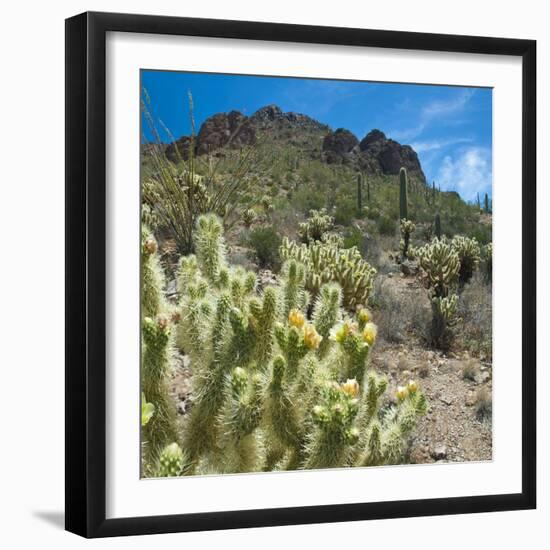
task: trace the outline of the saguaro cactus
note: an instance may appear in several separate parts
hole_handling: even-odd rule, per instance
[[[484,203],[484,207],[485,213],[489,214],[489,200],[488,195],[489,194],[485,193]]]
[[[400,186],[400,219],[408,219],[408,178],[406,168],[401,167],[399,174]]]
[[[362,213],[362,196],[363,178],[361,173],[360,172],[357,176],[357,212],[359,217]]]

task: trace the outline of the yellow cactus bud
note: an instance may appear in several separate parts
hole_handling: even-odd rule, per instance
[[[318,334],[314,326],[307,323],[304,327],[304,343],[308,348],[313,350],[318,348],[322,340],[322,336]]]
[[[289,312],[288,319],[290,325],[300,329],[304,326],[305,322],[305,318],[303,314],[298,310],[297,309],[293,309]]]
[[[359,394],[360,389],[359,384],[356,379],[348,379],[346,382],[341,385],[342,390],[347,394],[352,397],[357,397]]]
[[[357,331],[357,324],[349,320],[345,320],[334,327],[333,328],[330,333],[330,338],[335,341],[339,343],[344,341],[348,335],[353,334]]]
[[[418,385],[416,381],[412,380],[410,380],[407,385],[407,389],[409,393],[413,394],[417,392],[418,390]]]
[[[158,326],[161,330],[165,330],[168,326],[169,322],[169,320],[167,316],[163,314],[159,314],[158,316],[157,314],[156,321]]]
[[[377,327],[373,322],[368,322],[365,326],[363,330],[363,338],[366,343],[370,346],[374,345],[377,335]]]
[[[370,311],[369,310],[365,308],[361,308],[358,313],[358,319],[363,323],[367,323],[371,320],[372,316]]]
[[[397,399],[400,401],[404,400],[407,396],[408,392],[406,387],[400,386],[397,388],[396,395]]]
[[[150,237],[145,240],[144,245],[143,245],[146,252],[150,254],[154,254],[157,250],[157,243],[155,239],[151,237]]]

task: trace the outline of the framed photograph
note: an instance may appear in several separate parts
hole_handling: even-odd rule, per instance
[[[66,529],[80,535],[94,537],[526,509],[535,508],[536,222],[536,45],[534,41],[296,25],[99,13],[85,13],[66,20]]]

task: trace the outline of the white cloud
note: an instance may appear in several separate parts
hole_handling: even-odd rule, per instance
[[[462,92],[452,99],[447,101],[434,101],[425,106],[422,110],[422,116],[424,120],[430,120],[437,117],[447,116],[460,111],[465,107],[474,94],[474,90],[468,89],[460,91]]]
[[[469,143],[473,141],[472,138],[455,138],[457,139],[437,140],[432,140],[428,141],[418,142],[411,143],[411,147],[418,153],[437,150],[453,145],[464,143]]]
[[[413,139],[421,135],[426,127],[435,119],[440,120],[463,111],[474,94],[475,90],[469,89],[465,89],[451,99],[446,101],[437,100],[430,102],[423,107],[420,112],[420,119],[419,124],[411,128],[400,130],[390,132],[391,137],[398,141]]]
[[[437,181],[441,186],[442,189],[457,191],[463,199],[474,201],[478,191],[481,195],[486,192],[490,193],[492,184],[492,158],[490,149],[479,147],[471,147],[461,150],[458,154],[453,157],[449,155],[444,158],[439,169]]]

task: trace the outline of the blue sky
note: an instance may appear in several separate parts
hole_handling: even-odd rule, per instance
[[[143,70],[142,85],[147,91],[150,99],[150,109],[155,119],[161,120],[175,137],[190,133],[188,91],[192,94],[194,102],[194,115],[197,129],[204,120],[215,113],[238,110],[247,115],[268,104],[277,104],[282,110],[304,113],[336,129],[342,127],[350,130],[361,140],[373,127],[382,130],[388,137],[412,146],[418,153],[423,169],[429,181],[435,180],[442,190],[456,190],[466,200],[474,201],[477,193],[491,195],[492,169],[492,90],[479,88],[364,82],[173,72]],[[147,126],[143,124],[146,139],[152,139]]]

